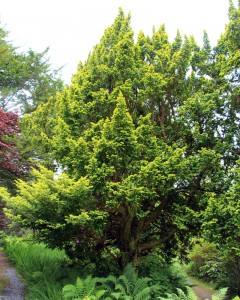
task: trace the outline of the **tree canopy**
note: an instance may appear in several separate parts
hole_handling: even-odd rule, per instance
[[[41,53],[37,53],[32,50],[25,52],[21,52],[19,48],[15,47],[8,39],[8,33],[4,28],[0,27],[0,126],[0,148],[1,156],[0,160],[1,184],[7,185],[12,188],[14,185],[14,179],[25,174],[25,176],[30,164],[28,159],[37,156],[35,150],[28,146],[30,137],[26,129],[24,131],[24,125],[21,121],[24,114],[26,115],[36,110],[39,105],[47,102],[50,98],[53,100],[57,91],[61,91],[63,87],[63,83],[59,76],[58,71],[52,70],[47,57],[48,49]]]
[[[64,84],[58,75],[58,71],[52,70],[47,57],[48,48],[40,54],[30,49],[28,52],[22,52],[8,41],[8,33],[2,26],[0,29],[0,64],[1,68],[0,73],[0,108],[6,110],[13,110],[23,113],[28,113],[34,111],[38,105],[47,102],[48,98],[55,95],[56,91],[60,91]]]
[[[170,42],[164,25],[153,31],[151,38],[140,32],[135,43],[129,17],[120,9],[113,24],[109,27],[84,64],[80,63],[70,85],[56,95],[56,101],[50,100],[22,120],[31,138],[32,145],[41,150],[42,158],[51,151],[51,161],[59,165],[62,174],[58,176],[45,168],[33,172],[33,178],[31,182],[18,181],[19,194],[14,197],[4,196],[8,206],[7,215],[21,226],[33,229],[48,245],[63,248],[71,255],[83,261],[113,260],[123,267],[130,261],[138,262],[142,257],[156,251],[169,258],[184,252],[189,236],[200,234],[199,229],[206,227],[207,222],[215,226],[211,219],[216,199],[230,199],[237,189],[237,185],[233,185],[233,174],[231,170],[236,166],[239,154],[239,129],[238,38],[239,8],[230,7],[229,22],[216,47],[212,49],[206,31],[203,35],[203,46],[198,46],[193,37],[182,36],[178,31],[174,41]],[[211,233],[218,227],[213,226]],[[228,224],[235,222],[232,218]]]

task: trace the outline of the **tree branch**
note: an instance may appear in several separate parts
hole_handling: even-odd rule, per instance
[[[150,214],[143,218],[143,223],[141,231],[145,231],[154,220],[160,215],[162,211],[166,206],[169,202],[171,200],[167,197],[168,198],[163,199],[160,205]],[[139,222],[139,226],[141,223],[142,222]]]
[[[131,229],[133,220],[134,219],[134,215],[132,211],[130,206],[126,205],[126,210],[128,214],[126,218],[125,217],[125,221],[123,233],[123,238],[122,236],[124,243],[129,242]]]
[[[172,237],[175,233],[177,229],[176,228],[172,228],[165,237],[159,240],[156,240],[152,241],[142,244],[139,248],[140,252],[146,250],[148,250],[160,245],[165,242]]]

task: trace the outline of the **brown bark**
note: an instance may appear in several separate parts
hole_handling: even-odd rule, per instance
[[[165,208],[168,203],[170,199],[168,198],[164,198],[166,199],[163,199],[160,205],[151,213],[147,216],[143,218],[142,232],[146,231],[147,229],[153,221],[157,219],[162,212],[164,208]],[[140,226],[140,223],[139,224]]]
[[[7,224],[7,219],[3,211],[4,205],[2,204],[0,204],[0,230],[4,230],[6,228]]]
[[[141,251],[149,250],[155,247],[160,245],[165,242],[173,236],[176,231],[176,228],[172,228],[168,233],[166,236],[161,239],[152,241],[150,241],[141,245],[140,245],[139,249],[141,253]]]

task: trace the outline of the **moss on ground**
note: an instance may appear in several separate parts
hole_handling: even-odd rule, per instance
[[[0,269],[0,295],[2,295],[2,292],[4,288],[8,286],[9,282],[9,281],[8,277],[4,274],[4,270]]]

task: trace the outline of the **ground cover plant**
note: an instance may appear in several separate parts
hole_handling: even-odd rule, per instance
[[[158,297],[158,295],[164,295],[166,290],[166,283],[168,280],[168,291],[174,292],[176,286],[183,288],[186,282],[183,282],[183,278],[179,279],[169,270],[166,273],[166,267],[162,270],[161,281],[159,277],[154,279],[145,267],[144,274],[137,276],[136,270],[132,265],[128,265],[122,275],[120,270],[115,274],[107,274],[103,277],[96,276],[96,270],[94,275],[94,269],[90,270],[88,266],[83,270],[83,265],[79,268],[75,268],[64,252],[56,249],[48,249],[44,244],[34,243],[21,238],[7,237],[4,243],[4,249],[8,256],[14,263],[19,272],[24,276],[27,288],[27,294],[26,299],[49,299],[53,300],[68,299],[77,299],[80,297],[93,297],[89,299],[125,299],[128,297],[133,297],[133,299],[153,299]],[[171,280],[175,277],[174,283],[170,284]],[[157,258],[153,259],[157,264]]]
[[[63,251],[47,249],[45,245],[41,244],[34,244],[30,242],[25,242],[21,239],[13,238],[6,238],[4,245],[4,250],[13,262],[17,269],[24,277],[26,283],[27,293],[26,299],[53,299],[61,299],[61,289],[63,284],[63,280],[67,277],[67,270],[64,268],[68,259]]]

